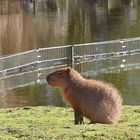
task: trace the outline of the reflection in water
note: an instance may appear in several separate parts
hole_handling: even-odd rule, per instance
[[[5,91],[2,95],[0,99],[0,107],[15,107],[19,106],[20,107],[25,106],[29,106],[46,105],[52,105],[59,106],[63,106],[66,104],[63,101],[61,96],[60,95],[58,90],[56,89],[57,90],[52,89],[45,84],[43,85],[38,85],[22,88],[17,89],[8,91]]]
[[[130,23],[131,25],[135,25],[137,22],[137,0],[133,0],[135,1],[131,1],[129,8],[129,17]]]
[[[8,1],[0,1],[0,8],[1,6],[0,13],[1,13],[0,18],[0,46],[1,54],[3,54],[5,52],[12,52],[16,50],[17,51],[21,51],[22,35],[21,37],[23,25],[23,17],[22,8],[20,7],[20,3],[15,1],[10,2]]]
[[[28,0],[10,0],[0,1],[0,53],[1,55],[30,50],[34,48],[63,45],[77,43],[83,43],[123,38],[139,36],[140,32],[139,27],[140,29],[139,19],[140,11],[140,3],[136,0],[130,0],[129,2],[126,0],[117,0],[119,1],[111,0],[100,0],[96,1],[86,0],[63,0],[59,1],[55,0],[34,0],[36,1]]]

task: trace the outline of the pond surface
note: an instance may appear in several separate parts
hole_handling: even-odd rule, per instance
[[[124,38],[135,37],[140,36],[140,1],[134,0],[118,0],[115,4],[114,1],[116,0],[100,0],[96,1],[88,0],[35,0],[35,3],[30,0],[15,0],[5,0],[0,2],[0,55],[2,56],[15,53],[31,50],[37,48],[42,48],[52,46],[58,46],[62,45],[83,43],[101,41]],[[33,106],[38,105],[47,105],[64,106],[66,105],[63,100],[58,89],[54,89],[46,84],[41,85],[27,86],[27,87],[10,90],[0,93],[0,107],[10,107],[25,106],[29,105]],[[102,80],[114,84],[120,91],[124,100],[124,104],[131,105],[140,105],[140,68],[132,68],[129,70],[106,73],[93,73],[88,76],[84,75],[87,78]],[[134,60],[136,63],[140,62],[140,55],[134,55]],[[84,73],[88,73],[89,69],[86,65],[82,67],[84,67]],[[81,74],[80,66],[79,67],[80,68],[76,68]],[[127,59],[129,60],[129,56]]]
[[[126,38],[135,37],[140,36],[140,0],[98,0],[94,1],[90,0],[35,0],[35,3],[31,2],[33,0],[1,0],[0,3],[0,54],[1,56],[34,49],[35,48],[41,48],[51,46],[56,46],[83,43],[93,42]]]

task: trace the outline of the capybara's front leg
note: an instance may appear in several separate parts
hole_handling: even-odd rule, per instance
[[[74,110],[74,115],[75,121],[75,125],[80,124],[84,124],[83,117],[78,111]]]

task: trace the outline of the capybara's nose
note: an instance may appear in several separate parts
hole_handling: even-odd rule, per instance
[[[46,78],[47,82],[48,81],[50,80],[50,76],[48,75]]]

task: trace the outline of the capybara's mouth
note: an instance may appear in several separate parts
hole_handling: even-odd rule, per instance
[[[53,85],[54,82],[53,81],[50,77],[49,74],[46,78],[47,82],[49,85]]]
[[[46,78],[47,83],[50,84],[50,77],[48,75]]]
[[[50,80],[51,81],[47,81],[50,86],[55,86],[55,85],[54,81]]]
[[[50,78],[48,75],[46,78],[47,82],[49,82]]]

